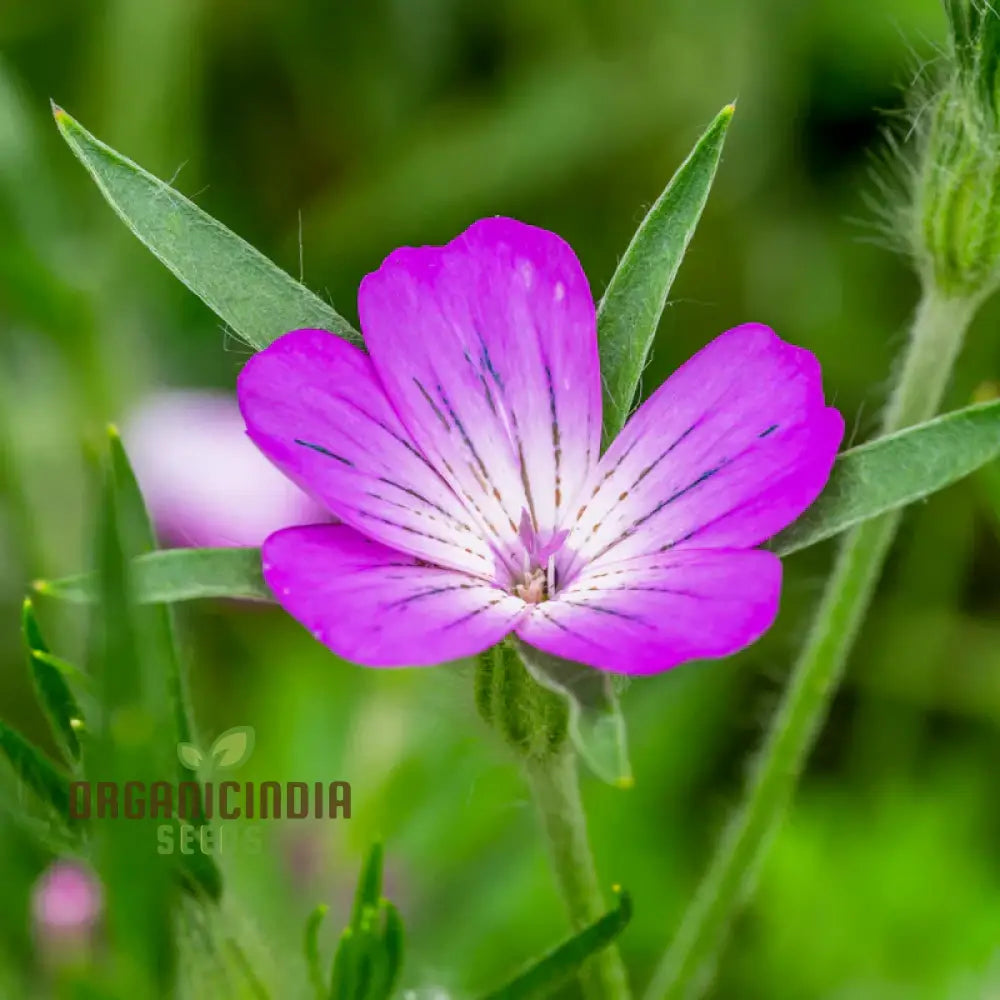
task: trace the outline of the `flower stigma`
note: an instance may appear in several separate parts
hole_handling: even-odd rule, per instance
[[[513,594],[529,604],[538,604],[547,600],[554,591],[554,581],[555,575],[554,556],[549,556],[547,568],[537,567],[526,571],[520,581],[513,586]]]

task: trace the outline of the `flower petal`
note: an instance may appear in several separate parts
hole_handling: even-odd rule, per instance
[[[250,438],[273,463],[349,525],[390,546],[434,562],[493,579],[496,559],[456,496],[424,459],[389,404],[369,358],[358,348],[323,330],[298,330],[285,335],[249,360],[237,380],[239,401]]]
[[[365,277],[359,293],[359,312],[366,343],[389,398],[420,448],[506,552],[519,552],[518,532],[525,510],[538,537],[547,542],[575,501],[598,458],[601,426],[600,379],[594,306],[587,280],[572,250],[556,235],[506,218],[481,220],[445,247],[403,248],[390,255],[378,271]]]
[[[826,483],[843,434],[843,421],[838,411],[824,405],[819,364],[810,352],[785,343],[766,327],[750,323],[719,336],[674,373],[635,414],[601,460],[590,495],[578,511],[566,546],[576,554],[561,567],[565,579],[587,561],[609,557],[615,560],[683,545],[700,548],[756,546],[796,518],[816,497]]]
[[[270,536],[263,546],[263,574],[277,601],[321,642],[345,659],[368,666],[432,665],[475,654],[498,642],[511,631],[526,607],[523,602],[465,573],[432,566],[377,543],[345,525],[318,525],[285,529]]]
[[[778,609],[782,566],[777,556],[764,550],[686,549],[587,567],[574,583],[554,599],[534,606],[515,631],[524,641],[554,655],[618,673],[647,674],[660,672],[688,660],[727,656],[752,643],[771,626]]]

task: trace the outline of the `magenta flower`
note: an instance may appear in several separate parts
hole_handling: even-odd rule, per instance
[[[686,660],[729,655],[759,638],[776,616],[782,570],[777,556],[756,547],[803,512],[825,485],[843,433],[842,416],[824,403],[819,365],[811,353],[785,343],[766,327],[749,323],[719,336],[672,375],[633,416],[605,454],[601,456],[601,387],[594,302],[573,250],[554,234],[507,219],[480,220],[447,246],[399,249],[361,283],[358,308],[369,354],[322,330],[289,332],[250,360],[239,378],[239,400],[250,437],[271,461],[325,504],[343,523],[284,529],[263,544],[263,574],[280,604],[340,656],[369,666],[428,665],[476,654],[512,633],[541,650],[606,670],[637,674],[661,671]]]

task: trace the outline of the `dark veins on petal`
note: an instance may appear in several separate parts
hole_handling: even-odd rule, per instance
[[[434,596],[439,594],[461,590],[473,589],[478,584],[468,583],[457,583],[430,588],[393,601],[383,606],[384,611],[407,606],[421,599]]]
[[[464,551],[469,551],[453,540],[436,535],[430,532],[409,526],[366,510],[354,507],[354,512],[360,517],[369,519],[420,537],[426,538]]]
[[[595,560],[603,556],[633,535],[641,526],[645,524],[667,507],[715,475],[733,460],[724,460],[720,464],[706,471],[691,483],[676,491],[672,495],[656,504],[654,508],[640,517],[634,520],[630,526],[600,549],[591,559]]]
[[[622,494],[622,499],[629,492],[634,489],[669,455],[702,423],[704,418],[702,417],[684,431],[678,438],[659,454],[657,458],[649,465],[640,471],[639,475],[629,487],[627,492]]]
[[[579,632],[560,621],[547,612],[544,605],[537,605],[535,613],[541,615],[547,622],[568,635],[572,635],[577,639],[600,649],[608,649],[605,645],[601,643],[589,636]]]
[[[655,626],[638,616],[624,611],[589,602],[574,601],[567,598],[563,598],[562,603],[569,606],[610,616],[634,622],[650,629],[655,630]]]
[[[471,529],[439,504],[426,497],[418,491],[380,475],[378,481],[401,491],[440,513],[447,522],[461,531],[469,533]],[[455,546],[455,542],[384,518],[380,518],[365,511],[358,510],[359,515],[367,516],[402,530]],[[348,466],[354,468],[356,463],[335,453],[321,445],[299,439],[293,439],[295,444],[305,447]],[[369,496],[412,514],[428,517],[432,520],[438,519],[416,507],[395,502],[372,491],[368,491]],[[380,424],[389,434],[394,432]]]
[[[500,604],[506,595],[503,595],[493,600],[487,604],[482,605],[443,627],[445,630],[459,626]]]
[[[425,387],[419,379],[414,376],[413,381],[434,413],[446,430],[450,432],[451,428],[445,416],[437,406]]]
[[[666,508],[753,450],[756,443],[752,443],[732,457],[723,458],[718,464],[699,475],[695,480],[658,503],[650,511],[633,521],[631,525],[594,555],[592,561],[599,558],[633,535],[636,531]],[[644,468],[629,490],[634,488],[701,423],[704,418],[700,418],[677,438],[651,465]],[[661,547],[658,551],[665,551],[689,539],[706,526],[700,525],[682,537]],[[758,440],[768,437],[779,428],[779,424],[773,424],[757,435]],[[624,491],[618,501],[624,500],[630,491]]]
[[[561,437],[558,421],[555,390],[551,370],[547,362],[544,368],[547,382],[550,411],[552,440],[554,456],[555,474],[555,507],[557,511],[560,507],[562,498],[561,481]]]
[[[323,446],[296,438],[293,443],[310,449],[344,464],[350,467],[354,467],[354,463],[348,459],[333,452]]]
[[[440,383],[435,385],[435,396],[430,392],[420,379],[414,377],[413,381],[435,416],[450,435],[453,428],[457,430],[470,457],[469,469],[483,490],[492,495],[507,518],[508,525],[516,534],[517,525],[514,517],[505,505],[503,495],[494,487],[491,491],[488,469],[455,409]],[[515,414],[505,405],[503,380],[492,360],[480,333],[479,337],[482,350],[480,366],[476,364],[468,352],[464,352],[465,361],[473,368],[482,387],[490,409],[506,422],[508,416],[513,424],[513,430],[507,428],[516,443],[523,480],[527,491],[526,475]],[[481,506],[462,484],[451,465],[441,455],[441,460],[452,481],[452,487],[459,491],[466,504],[493,536],[498,536],[498,531]],[[495,398],[483,373],[484,368],[497,389]]]

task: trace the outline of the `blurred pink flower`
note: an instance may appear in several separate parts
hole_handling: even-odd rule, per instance
[[[65,936],[85,935],[95,927],[103,907],[103,895],[100,883],[88,869],[76,863],[60,861],[51,865],[36,882],[32,892],[32,913],[36,928],[43,939],[60,938]]]
[[[124,422],[123,440],[162,542],[183,546],[255,546],[279,528],[330,520],[328,513],[272,466],[248,439],[235,398],[225,392],[198,390],[162,390],[147,397]]]

